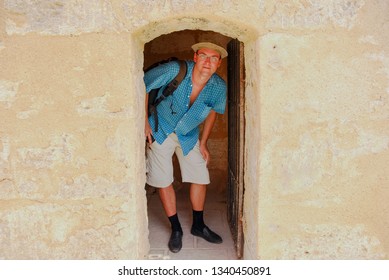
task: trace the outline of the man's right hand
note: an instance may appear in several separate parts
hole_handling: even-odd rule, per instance
[[[148,110],[149,110],[148,106],[148,102],[149,94],[146,94],[145,103],[145,124],[144,133],[146,138],[146,142],[147,142],[151,145],[153,142],[152,129],[149,123],[148,118]]]
[[[151,127],[147,118],[146,117],[145,123],[145,127],[144,131],[146,139],[147,142],[151,145],[153,142],[153,138],[152,131]]]

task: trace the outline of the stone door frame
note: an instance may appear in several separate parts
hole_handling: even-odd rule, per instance
[[[249,121],[258,116],[259,109],[255,109],[259,106],[259,84],[257,80],[257,75],[259,67],[257,56],[259,56],[258,35],[255,28],[250,28],[242,22],[241,26],[227,20],[220,21],[212,21],[202,18],[194,18],[182,17],[164,21],[150,23],[135,32],[132,37],[133,57],[143,58],[144,45],[148,42],[164,34],[190,29],[198,29],[206,31],[210,30],[232,38],[236,38],[243,43],[245,47],[246,83],[245,88],[246,96],[255,96],[255,98],[251,98],[245,107],[245,118],[247,123],[246,130],[246,136],[251,130],[255,129],[259,130],[259,121]],[[243,210],[243,219],[245,240],[244,249],[244,259],[251,259],[258,255],[257,249],[258,219],[258,199],[256,199],[258,193],[257,186],[258,179],[255,171],[253,174],[252,170],[259,170],[259,149],[255,147],[255,143],[259,143],[259,139],[253,139],[245,137],[245,160],[245,196],[251,199],[245,199],[245,206]],[[144,127],[144,109],[142,105],[144,100],[144,89],[142,68],[143,61],[137,61],[134,65],[136,68],[134,72],[138,74],[134,82],[134,91],[140,105],[137,113],[140,117],[138,128],[138,133],[142,136]],[[144,202],[138,207],[140,207],[147,220],[147,209],[146,200],[140,200]],[[144,159],[140,159],[140,173],[144,175]],[[139,141],[139,150],[143,150],[144,141]],[[143,187],[139,186],[140,192],[144,195]],[[149,243],[139,247],[149,248]],[[148,239],[142,238],[143,242],[148,242]],[[145,178],[141,183],[144,187]],[[141,226],[147,228],[147,224]]]

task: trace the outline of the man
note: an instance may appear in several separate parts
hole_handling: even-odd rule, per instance
[[[145,135],[148,142],[147,157],[147,183],[151,186],[158,188],[160,197],[166,214],[171,224],[172,232],[168,244],[169,249],[174,253],[179,252],[182,247],[182,239],[183,233],[176,210],[176,198],[173,186],[173,172],[172,155],[176,153],[180,166],[183,182],[190,182],[190,199],[193,211],[193,222],[191,230],[191,234],[198,236],[212,243],[222,243],[222,238],[203,223],[203,213],[206,194],[206,185],[210,183],[209,174],[207,164],[210,160],[210,153],[207,146],[207,141],[213,128],[217,113],[223,114],[226,106],[226,84],[222,78],[215,73],[220,66],[223,58],[228,55],[225,49],[213,43],[203,42],[191,46],[195,53],[193,61],[187,61],[187,74],[174,93],[161,102],[157,107],[158,121],[158,130],[155,129],[154,118],[147,116],[148,93],[146,96],[146,112]],[[159,66],[146,72],[144,79],[147,93],[153,89],[162,87],[159,94],[161,94],[163,87],[169,83],[179,73],[179,64],[173,61]],[[200,139],[199,125],[204,122],[203,132]]]

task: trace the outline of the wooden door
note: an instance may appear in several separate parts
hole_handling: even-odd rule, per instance
[[[237,254],[240,259],[243,255],[243,228],[242,224],[243,208],[244,180],[244,132],[245,128],[244,113],[244,65],[243,44],[236,39],[229,42],[227,47],[228,51],[228,140],[228,176],[227,199],[227,210],[228,220],[236,248]]]

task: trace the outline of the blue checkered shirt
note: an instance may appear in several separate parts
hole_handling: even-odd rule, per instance
[[[192,91],[192,73],[194,65],[194,61],[186,61],[188,66],[187,73],[185,77],[173,94],[163,100],[157,107],[159,127],[158,125],[158,132],[155,131],[155,124],[153,116],[149,116],[149,122],[153,131],[153,135],[155,139],[159,144],[163,143],[169,134],[176,133],[184,154],[187,155],[193,148],[199,138],[199,126],[206,118],[211,110],[220,114],[224,113],[226,105],[226,82],[219,76],[214,73],[193,104],[189,107],[190,101],[190,95]],[[147,93],[156,88],[160,88],[158,95],[159,97],[166,86],[179,72],[179,64],[175,61],[160,65],[146,72],[144,78]]]

